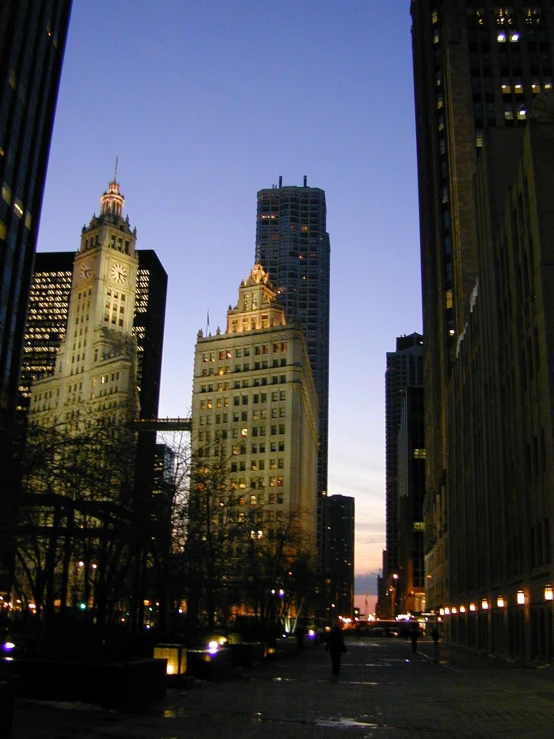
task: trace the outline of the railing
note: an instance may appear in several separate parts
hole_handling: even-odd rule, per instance
[[[133,420],[132,425],[133,430],[140,432],[171,431],[191,431],[191,418],[169,418],[137,419]]]

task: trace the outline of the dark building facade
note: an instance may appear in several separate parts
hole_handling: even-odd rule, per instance
[[[425,468],[426,458],[424,428],[424,388],[407,386],[401,392],[401,416],[398,433],[397,452],[398,537],[398,569],[391,585],[393,589],[393,600],[398,616],[398,611],[411,614],[424,612],[426,607],[424,556],[424,529],[423,506],[425,494]]]
[[[318,546],[324,561],[327,478],[329,357],[330,277],[330,242],[326,224],[326,205],[325,192],[318,188],[308,187],[306,176],[303,186],[283,186],[281,176],[278,187],[260,190],[257,196],[256,262],[263,265],[278,293],[279,303],[284,306],[287,322],[301,321],[306,337],[309,357],[319,402],[318,509]]]
[[[355,516],[355,499],[349,496],[333,495],[327,499],[327,564],[326,573],[329,580],[329,589],[332,599],[331,607],[334,612],[334,616],[352,617],[354,605],[354,538]]]
[[[553,501],[545,485],[552,471],[552,420],[545,412],[550,402],[549,356],[551,351],[550,306],[544,290],[551,284],[546,229],[552,218],[544,204],[553,191],[540,157],[550,159],[548,92],[552,90],[554,55],[554,8],[550,0],[512,1],[509,6],[482,0],[478,2],[415,0],[411,3],[419,182],[425,370],[426,492],[424,507],[428,607],[442,610],[449,618],[451,639],[523,660],[550,658],[552,651],[551,562],[553,557],[550,527]]]
[[[15,472],[11,468],[11,434],[15,418],[27,307],[55,111],[72,0],[3,0],[0,6],[0,339],[0,590],[7,590],[11,563],[9,532],[13,529],[12,512],[16,494]]]
[[[75,252],[37,252],[31,291],[19,390],[20,396],[19,408],[26,413],[30,397],[30,389],[33,381],[54,371],[57,351],[66,332]],[[167,275],[154,250],[137,250],[139,265],[137,280],[133,332],[137,340],[137,380],[140,402],[140,418],[157,418],[159,400],[167,286]]]
[[[407,387],[423,387],[423,337],[417,333],[396,338],[396,351],[386,353],[385,399],[386,469],[386,549],[383,560],[383,577],[387,582],[390,575],[398,572],[399,560],[398,476],[398,437],[403,405],[403,392]]]

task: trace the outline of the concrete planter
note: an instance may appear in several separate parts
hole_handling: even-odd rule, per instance
[[[11,676],[2,674],[0,677],[0,739],[5,739],[10,736],[13,726],[14,707],[16,680]]]
[[[198,679],[214,681],[221,681],[229,678],[231,674],[233,664],[232,659],[232,650],[228,648],[220,648],[215,651],[205,650],[193,650],[187,649],[186,661],[187,667],[186,675],[194,677]]]
[[[47,700],[71,701],[90,703],[118,710],[133,710],[141,708],[165,696],[167,682],[164,660],[144,659],[113,663],[93,663],[74,661],[58,661],[34,658],[21,658],[7,664],[9,672],[19,676],[17,694],[23,697]]]
[[[232,667],[250,667],[263,661],[264,655],[264,645],[260,642],[241,642],[239,643],[231,644],[230,646],[232,654]]]

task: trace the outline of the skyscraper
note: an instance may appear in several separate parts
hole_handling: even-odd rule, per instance
[[[55,111],[72,0],[4,0],[0,6],[0,343],[0,592],[8,589],[11,567],[11,533],[13,529],[13,511],[16,506],[17,484],[11,466],[11,434],[15,418],[21,357],[28,299]]]
[[[137,377],[136,339],[132,336],[139,263],[135,253],[136,229],[131,229],[128,216],[123,218],[124,198],[114,177],[101,197],[101,210],[82,231],[80,250],[75,254],[66,332],[57,352],[53,374],[37,379],[32,386],[30,413],[34,421],[40,424],[55,421],[78,428],[84,414],[101,414],[115,421],[139,417]]]
[[[334,495],[328,497],[327,514],[327,543],[326,547],[327,557],[326,575],[330,581],[330,591],[334,616],[352,616],[354,604],[354,539],[355,517],[355,498],[347,496]]]
[[[386,547],[383,564],[383,577],[387,585],[391,587],[389,580],[393,574],[398,574],[399,566],[399,513],[398,466],[398,446],[400,426],[404,401],[404,391],[409,387],[423,387],[423,337],[417,333],[396,338],[396,351],[386,353],[385,397],[386,469]]]
[[[423,505],[425,494],[425,468],[426,458],[424,434],[424,395],[422,387],[407,386],[401,392],[402,408],[398,434],[397,453],[397,488],[398,568],[389,581],[389,587],[394,588],[394,605],[403,613],[420,613],[426,610],[425,576],[424,563],[424,528]]]
[[[301,325],[287,322],[281,305],[275,302],[276,293],[259,263],[240,284],[238,305],[227,313],[227,331],[205,336],[200,331],[196,346],[192,408],[193,452],[216,459],[230,459],[230,492],[242,511],[260,511],[258,525],[260,538],[266,538],[274,526],[286,521],[289,514],[298,517],[310,547],[315,546],[317,499],[317,398]]]
[[[330,277],[330,240],[326,228],[326,207],[325,192],[318,188],[308,187],[305,176],[303,186],[283,186],[281,176],[278,187],[260,190],[257,196],[256,261],[263,265],[277,291],[279,302],[284,306],[287,322],[299,321],[305,331],[309,357],[319,402],[318,505],[318,534],[320,550],[323,556],[325,541],[325,497],[327,492],[328,416],[329,355]]]
[[[66,333],[73,274],[75,251],[58,252],[37,252],[31,288],[20,382],[20,408],[27,412],[32,382],[36,379],[54,372],[57,351]],[[140,417],[145,419],[156,418],[158,411],[167,285],[167,275],[154,250],[137,249],[135,253],[139,261],[133,322],[133,332],[137,341],[137,383],[140,401]]]
[[[548,91],[552,90],[554,9],[550,0],[529,0],[502,5],[486,0],[476,2],[416,0],[411,3],[419,182],[425,368],[426,462],[425,537],[428,607],[456,608],[448,626],[452,640],[522,659],[543,658],[552,652],[552,611],[544,609],[554,555],[549,532],[554,500],[545,482],[552,474],[552,418],[546,410],[551,392],[546,357],[551,353],[550,310],[543,286],[552,285],[544,233],[551,220],[545,205],[552,182],[542,163],[552,156]]]

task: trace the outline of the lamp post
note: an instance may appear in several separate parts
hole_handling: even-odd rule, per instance
[[[396,614],[396,598],[398,575],[397,573],[393,573],[391,579],[390,593],[391,595],[391,618],[395,620]]]

